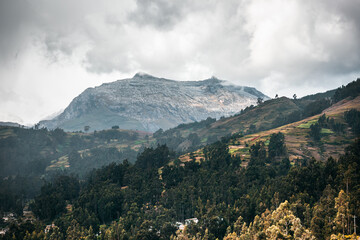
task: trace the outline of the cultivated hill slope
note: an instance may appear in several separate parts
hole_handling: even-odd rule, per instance
[[[320,114],[315,115],[296,122],[284,125],[280,127],[243,136],[231,138],[228,142],[229,152],[233,155],[240,156],[245,167],[250,157],[249,147],[259,141],[263,141],[267,145],[272,134],[282,132],[285,137],[285,142],[287,149],[287,154],[291,162],[300,161],[303,159],[309,159],[313,158],[320,161],[324,161],[331,157],[335,158],[335,159],[344,153],[344,148],[355,140],[357,136],[352,132],[350,128],[346,123],[344,117],[345,112],[354,109],[360,111],[360,95],[356,99],[345,99],[337,103],[326,109]],[[319,118],[324,114],[329,120],[334,119],[334,123],[344,124],[344,130],[340,132],[336,132],[328,126],[321,128],[321,139],[317,141],[310,136],[310,126],[318,122]],[[194,158],[199,159],[203,158],[202,148],[191,154]],[[183,161],[190,161],[190,154],[186,154],[179,158]]]
[[[60,129],[50,130],[44,129],[28,129],[16,127],[0,127],[0,165],[2,166],[0,170],[0,177],[7,177],[12,175],[29,176],[46,176],[58,171],[65,171],[81,175],[86,173],[94,168],[98,168],[112,162],[122,162],[125,158],[130,162],[134,162],[139,151],[145,146],[149,146],[153,140],[151,138],[148,133],[136,131],[116,129],[103,130],[92,133],[67,133]]]
[[[58,127],[68,131],[81,130],[86,126],[90,126],[92,130],[107,129],[115,125],[119,126],[122,129],[129,129],[145,131],[157,131],[159,128],[166,129],[177,126],[179,124],[203,120],[208,117],[217,118],[234,114],[246,107],[256,103],[258,98],[268,99],[269,98],[254,88],[230,85],[224,81],[214,78],[201,81],[191,81],[187,82],[170,80],[162,78],[158,78],[147,74],[138,73],[132,78],[104,84],[98,87],[88,89],[73,100],[63,113],[51,120],[40,122],[40,126],[52,129]]]
[[[310,104],[315,102],[315,100],[295,100],[284,97],[273,99],[266,101],[260,105],[248,107],[240,113],[236,115],[215,121],[215,119],[209,119],[197,123],[183,124],[177,127],[164,132],[162,131],[155,132],[154,136],[160,144],[166,143],[171,148],[179,152],[198,149],[199,146],[209,144],[221,139],[223,137],[238,133],[243,133],[248,134],[274,128],[290,122],[295,122],[305,117],[302,116],[308,114],[303,110]]]

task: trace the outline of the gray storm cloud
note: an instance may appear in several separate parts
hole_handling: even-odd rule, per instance
[[[265,0],[203,1],[127,0],[121,1],[107,0],[103,1],[87,0],[72,1],[68,0],[0,0],[0,75],[1,83],[0,98],[1,120],[9,120],[15,115],[33,122],[66,106],[70,100],[87,87],[98,84],[102,81],[112,81],[124,76],[130,76],[138,71],[144,71],[156,76],[182,80],[194,80],[201,79],[214,75],[238,84],[253,86],[271,96],[278,94],[290,96],[296,91],[299,96],[333,88],[359,77],[360,69],[360,0],[348,0],[344,1],[332,0]],[[30,105],[39,109],[38,115],[28,110]],[[72,86],[72,90],[62,86]]]
[[[140,26],[152,25],[160,29],[166,30],[170,29],[186,15],[186,6],[190,5],[189,1],[175,1],[157,0],[153,1],[141,0],[136,1],[137,6],[136,10],[132,12],[128,15],[128,20],[136,22]]]

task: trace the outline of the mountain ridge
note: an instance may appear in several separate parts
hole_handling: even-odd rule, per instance
[[[214,77],[200,81],[178,81],[162,78],[155,77],[144,73],[136,73],[133,78],[124,79],[109,83],[105,83],[99,86],[92,88],[88,88],[73,100],[63,113],[51,120],[40,122],[40,126],[53,129],[58,127],[68,131],[82,130],[86,126],[90,126],[92,130],[101,130],[117,125],[124,129],[129,129],[154,132],[160,128],[166,129],[184,123],[198,121],[211,117],[218,118],[231,115],[250,105],[256,104],[258,98],[269,99],[267,96],[254,88],[245,86],[237,86],[229,84],[225,80],[220,80]]]

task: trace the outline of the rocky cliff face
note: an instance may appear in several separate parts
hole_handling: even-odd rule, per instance
[[[51,120],[43,121],[39,125],[52,129],[58,127],[68,131],[83,130],[85,126],[90,126],[90,130],[97,130],[110,128],[116,124],[123,129],[133,129],[153,132],[160,128],[167,129],[178,125],[178,124],[202,120],[208,117],[217,118],[231,115],[252,104],[256,104],[258,96],[267,100],[269,98],[254,88],[230,85],[223,81],[213,78],[201,81],[175,81],[156,77],[146,74],[139,73],[130,79],[126,79],[104,84],[98,87],[86,89],[85,91],[73,100],[63,113]]]

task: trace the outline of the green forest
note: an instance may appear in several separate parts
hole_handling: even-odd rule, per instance
[[[246,129],[240,129],[236,133],[219,135],[208,143],[209,135],[205,142],[196,134],[188,134],[187,139],[195,144],[182,153],[176,152],[177,140],[165,140],[174,135],[181,139],[183,129],[203,129],[201,135],[217,120],[209,118],[201,122],[185,125],[166,131],[159,130],[152,136],[142,136],[133,132],[120,132],[116,128],[91,134],[66,133],[61,130],[6,128],[8,136],[0,139],[1,178],[0,183],[0,207],[1,213],[0,228],[6,230],[0,239],[126,239],[130,240],[183,239],[228,239],[358,239],[360,208],[360,106],[349,108],[335,116],[330,117],[321,113],[324,109],[347,103],[359,98],[360,88],[360,78],[346,86],[341,87],[331,93],[331,98],[327,94],[310,96],[301,100],[290,100],[302,107],[300,112],[282,114],[283,123],[278,116],[270,119],[271,124],[261,129],[249,122]],[[308,127],[299,129],[306,132],[306,139],[313,146],[326,151],[324,140],[331,133],[334,139],[342,139],[335,143],[341,146],[342,151],[339,157],[330,157],[321,162],[313,158],[289,159],[286,133],[278,131],[276,127],[301,120],[310,116],[319,116]],[[249,158],[231,152],[229,145],[250,133],[263,131],[267,128],[274,130],[267,141],[259,140],[251,144],[246,142]],[[227,120],[262,109],[268,109],[269,101],[243,111]],[[53,159],[65,159],[69,167],[49,171]],[[178,157],[187,152],[190,159],[183,161]],[[137,149],[131,148],[130,143],[144,143]],[[119,150],[114,143],[127,146]],[[196,156],[195,151],[201,151],[201,157]]]

